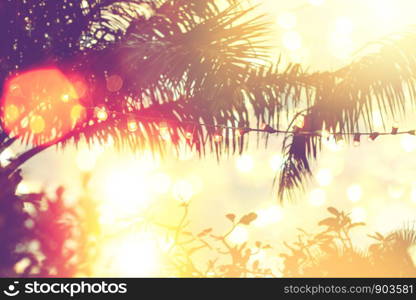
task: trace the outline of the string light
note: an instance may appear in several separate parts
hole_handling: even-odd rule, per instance
[[[399,124],[395,123],[392,128],[392,130],[391,134],[393,135],[397,135],[399,128],[398,129],[398,125]]]
[[[303,128],[304,124],[304,116],[303,116],[297,120],[295,125],[292,130],[284,130],[276,129],[266,123],[262,123],[259,128],[241,127],[237,127],[215,124],[208,124],[191,121],[181,121],[169,120],[170,123],[185,125],[186,130],[184,135],[186,139],[192,139],[193,137],[196,126],[217,129],[212,136],[213,140],[218,143],[222,142],[223,138],[222,130],[235,130],[236,136],[240,137],[251,132],[254,132],[270,134],[284,134],[316,137],[320,137],[323,139],[329,139],[332,135],[337,143],[337,144],[342,145],[346,143],[344,137],[349,136],[353,136],[354,146],[359,146],[361,141],[361,136],[368,136],[369,140],[374,141],[380,136],[395,135],[411,135],[416,136],[416,129],[405,131],[399,131],[399,126],[395,122],[390,132],[330,132],[327,130],[308,131]],[[140,119],[152,121],[162,120],[159,124],[159,131],[163,139],[171,136],[166,118],[156,117],[137,116],[133,113],[122,113],[114,111],[110,112],[115,115],[127,116],[134,120]],[[108,117],[108,112],[105,107],[95,108],[95,115],[98,120],[105,121]],[[133,124],[129,120],[128,127],[135,128]],[[131,131],[137,130],[138,127],[136,122],[137,128]]]
[[[375,132],[371,133],[369,136],[369,138],[371,141],[375,141],[380,134],[381,133]]]
[[[251,131],[250,128],[241,128],[236,130],[236,134],[238,137],[242,137],[243,136]]]
[[[128,124],[127,125],[128,129],[130,132],[134,132],[137,131],[138,127],[137,122],[134,120],[129,120]]]
[[[356,148],[357,147],[360,145],[361,138],[361,134],[355,134],[354,137],[353,144]]]
[[[220,133],[215,133],[214,136],[214,141],[217,143],[221,143],[223,138],[222,134]]]
[[[195,129],[195,127],[193,126],[189,126],[189,124],[186,128],[185,133],[184,135],[187,140],[192,140],[194,135]]]
[[[108,117],[108,115],[107,111],[105,107],[97,107],[95,110],[95,114],[96,118],[100,121],[106,121]]]
[[[190,140],[194,137],[193,136],[192,132],[187,131],[185,134],[185,138],[189,140]]]

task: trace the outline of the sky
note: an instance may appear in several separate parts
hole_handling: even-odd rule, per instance
[[[252,228],[239,230],[233,237],[237,243],[244,240],[263,240],[274,245],[275,249],[269,259],[278,268],[277,252],[284,251],[283,241],[293,241],[296,236],[296,228],[317,229],[316,223],[327,214],[326,207],[332,206],[351,213],[353,220],[366,222],[368,226],[363,229],[357,229],[354,237],[363,248],[371,241],[365,234],[374,231],[386,233],[403,225],[413,223],[416,211],[416,161],[414,157],[416,149],[416,136],[395,136],[381,137],[373,142],[363,140],[360,146],[327,144],[314,165],[314,179],[297,201],[280,203],[276,196],[273,180],[278,173],[282,162],[281,147],[281,137],[274,137],[267,149],[262,145],[257,147],[254,135],[249,150],[242,156],[224,157],[219,164],[213,154],[201,160],[187,150],[178,157],[172,154],[165,160],[153,159],[150,153],[125,153],[115,151],[111,145],[89,149],[84,145],[80,145],[79,149],[69,146],[63,150],[51,149],[40,154],[24,166],[24,182],[19,188],[20,192],[36,191],[44,187],[50,192],[60,185],[68,187],[66,194],[69,204],[80,194],[80,173],[87,171],[92,172],[92,178],[89,188],[91,195],[99,202],[103,226],[110,228],[133,211],[144,211],[149,209],[162,216],[170,214],[169,218],[174,223],[178,204],[182,201],[192,201],[191,210],[192,229],[198,230],[213,226],[219,232],[226,230],[228,223],[224,216],[228,213],[245,214],[251,212],[258,212],[259,218]],[[414,22],[415,0],[294,0],[290,1],[258,0],[259,11],[266,14],[274,32],[276,49],[272,50],[272,57],[282,55],[285,61],[297,62],[314,71],[334,70],[351,61],[358,50],[370,42],[384,37],[389,34],[407,30]],[[122,264],[110,270],[97,269],[97,275],[150,275],[156,272],[154,266],[148,263],[140,272]],[[126,243],[132,245],[131,236],[125,235],[103,248],[102,259],[107,261],[111,255],[118,254]],[[136,248],[154,258],[155,245],[149,232],[140,232]],[[416,125],[409,114],[409,119],[395,120],[404,129],[414,129]],[[378,111],[374,111],[374,128],[383,129]]]

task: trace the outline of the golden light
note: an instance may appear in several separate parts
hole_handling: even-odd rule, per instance
[[[192,183],[186,180],[179,180],[174,184],[172,192],[174,198],[178,201],[183,202],[187,202],[191,199],[195,192]]]
[[[104,173],[103,177],[102,186],[100,189],[100,200],[102,201],[100,209],[103,216],[111,216],[108,223],[111,224],[111,219],[121,219],[141,215],[150,204],[152,200],[150,187],[146,176],[144,172],[140,172],[140,164],[132,164],[131,166],[121,165],[115,166],[111,170]]]
[[[214,134],[214,138],[213,136],[214,142],[219,143],[221,143],[223,138],[223,136],[221,134],[217,133],[218,134]]]
[[[249,237],[249,233],[247,228],[242,226],[243,225],[238,225],[231,233],[227,238],[228,241],[235,244],[242,244],[248,241]]]
[[[292,29],[296,26],[297,22],[297,18],[295,14],[288,12],[284,12],[278,16],[278,23],[282,28],[287,29]]]
[[[317,188],[319,189],[315,189],[310,192],[309,199],[310,204],[314,206],[321,206],[325,204],[327,196],[325,190],[321,189]]]
[[[7,80],[5,86],[2,100],[2,104],[5,108],[2,115],[2,120],[4,128],[8,133],[13,133],[14,136],[21,137],[29,134],[33,136],[30,142],[36,145],[52,143],[58,138],[72,130],[74,125],[73,118],[70,113],[73,106],[79,104],[79,96],[75,87],[69,79],[60,70],[53,68],[32,70],[18,75]],[[82,121],[81,117],[77,121]]]
[[[170,131],[167,122],[160,122],[159,127],[159,133],[161,138],[166,141],[169,141],[171,138]]]
[[[106,121],[108,117],[108,113],[106,108],[103,106],[99,107],[98,106],[95,110],[95,114],[96,118],[100,121]]]
[[[361,207],[355,207],[354,209],[353,207],[350,217],[353,223],[354,222],[365,222],[367,219],[367,213],[365,209]]]
[[[244,173],[248,173],[252,171],[254,167],[254,161],[252,157],[252,156],[245,154],[240,156],[236,159],[236,167],[240,172]]]
[[[410,135],[403,135],[400,140],[401,145],[403,150],[406,152],[410,153],[415,151],[416,149],[416,136]]]
[[[128,129],[130,132],[134,132],[137,131],[138,127],[138,125],[136,121],[134,120],[129,120],[127,125]]]
[[[257,219],[252,224],[258,227],[264,227],[275,224],[282,220],[283,216],[283,212],[282,208],[278,205],[271,205],[270,207],[262,209],[257,210],[256,213],[257,215]]]
[[[186,139],[190,140],[194,137],[193,136],[192,132],[189,132],[189,131],[185,133],[185,137]]]
[[[331,184],[333,179],[333,176],[331,170],[326,168],[323,168],[318,171],[315,176],[317,181],[320,186],[327,186]]]
[[[71,109],[70,113],[73,124],[74,125],[79,121],[85,118],[86,116],[86,112],[84,106],[83,106],[79,104],[75,104]]]
[[[30,118],[30,122],[29,125],[30,129],[33,134],[37,134],[42,133],[45,129],[45,125],[46,127],[45,121],[42,116],[36,115],[35,115]]]
[[[68,94],[63,94],[61,98],[62,101],[64,102],[68,102],[70,99],[70,95]]]
[[[348,199],[352,202],[355,203],[361,200],[362,196],[362,189],[360,185],[356,184],[355,184],[348,187],[347,192]]]
[[[123,235],[102,246],[101,254],[95,266],[95,272],[100,276],[109,277],[151,277],[159,275],[162,254],[154,234],[143,232],[132,233]]]
[[[301,36],[298,32],[294,31],[288,31],[283,34],[282,39],[283,44],[287,49],[291,51],[295,51],[301,48],[302,46],[302,40]]]
[[[18,118],[20,114],[19,110],[16,105],[11,104],[7,106],[5,110],[5,120],[8,122],[12,122],[18,119]]]

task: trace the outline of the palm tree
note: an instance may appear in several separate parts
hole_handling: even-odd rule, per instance
[[[143,0],[35,0],[17,1],[7,0],[0,3],[0,32],[2,39],[0,50],[0,91],[7,93],[9,78],[33,69],[53,66],[65,74],[80,73],[87,88],[80,100],[86,110],[85,117],[66,133],[57,128],[57,138],[51,143],[43,143],[40,133],[29,133],[22,139],[35,146],[12,161],[6,168],[12,174],[27,160],[52,145],[61,145],[82,140],[104,142],[111,137],[117,146],[138,149],[149,146],[154,151],[163,151],[165,142],[159,135],[161,124],[168,128],[173,145],[178,146],[185,135],[190,146],[202,155],[211,150],[218,155],[244,151],[247,141],[244,135],[222,126],[245,129],[253,124],[265,123],[274,128],[279,128],[281,118],[288,112],[301,110],[305,118],[305,131],[319,132],[324,124],[329,131],[346,132],[359,129],[360,120],[364,120],[366,128],[371,130],[371,108],[376,104],[385,115],[403,113],[407,96],[415,97],[415,36],[412,31],[380,42],[377,49],[336,71],[308,73],[299,65],[293,64],[283,69],[280,62],[268,62],[268,43],[274,38],[268,34],[268,24],[252,8],[234,0],[157,0],[153,1]],[[283,146],[287,158],[279,179],[279,200],[291,195],[294,187],[304,187],[304,179],[311,174],[310,159],[317,157],[322,140],[320,135],[304,135],[297,131],[293,132],[290,125]],[[14,142],[16,137],[11,138],[3,123],[2,142],[5,148]],[[105,107],[108,113],[105,120],[97,121],[93,109],[98,107]],[[136,123],[133,135],[128,125],[132,118]],[[289,115],[289,120],[295,121],[299,114]],[[222,135],[221,143],[215,138]]]

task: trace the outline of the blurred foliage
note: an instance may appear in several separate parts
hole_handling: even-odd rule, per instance
[[[349,215],[330,206],[328,210],[331,216],[320,221],[318,225],[326,228],[317,234],[311,234],[301,229],[296,242],[290,244],[284,243],[290,250],[290,254],[280,254],[284,259],[284,269],[283,276],[290,277],[415,277],[416,269],[411,256],[411,250],[416,242],[416,233],[412,228],[402,229],[385,236],[379,233],[368,236],[376,241],[364,251],[355,245],[351,237],[351,230],[357,227],[366,225],[363,223],[353,223]]]
[[[272,249],[270,245],[264,245],[259,241],[251,245],[247,241],[240,244],[232,243],[229,239],[230,236],[238,226],[249,226],[258,216],[254,213],[250,213],[245,215],[240,218],[233,214],[227,214],[226,217],[231,223],[229,230],[221,234],[215,234],[213,228],[207,228],[197,233],[192,232],[187,229],[189,224],[188,216],[189,210],[189,203],[184,203],[180,206],[183,208],[183,215],[181,220],[178,225],[173,226],[155,223],[166,230],[167,239],[170,243],[169,249],[166,251],[168,263],[172,269],[174,276],[185,277],[263,277],[273,277],[272,270],[266,266],[263,265],[254,257],[262,250]],[[204,250],[209,252],[202,255],[203,257],[212,256],[206,263],[198,261],[197,253]]]
[[[2,167],[2,177],[1,183],[5,186],[1,189],[0,202],[0,209],[1,213],[0,220],[0,277],[69,277],[91,275],[89,260],[96,250],[94,237],[98,235],[98,215],[94,206],[88,198],[81,196],[76,207],[67,205],[64,199],[64,187],[59,187],[56,191],[54,197],[49,197],[44,193],[20,195],[15,194],[17,187],[22,181],[19,170],[5,178],[6,173]],[[84,187],[87,183],[89,177],[84,177]]]
[[[254,212],[239,216],[229,212],[224,218],[230,223],[227,231],[217,233],[211,226],[196,232],[190,221],[189,209],[191,202],[180,203],[181,215],[179,221],[174,225],[162,223],[154,217],[147,216],[145,220],[146,226],[154,226],[160,229],[166,242],[163,246],[163,276],[186,277],[377,277],[412,277],[416,275],[416,269],[413,261],[416,244],[416,231],[412,228],[405,228],[386,235],[376,232],[367,236],[373,241],[367,249],[360,249],[351,237],[351,233],[355,228],[365,226],[362,222],[353,222],[349,215],[332,207],[327,208],[330,216],[318,222],[320,231],[312,234],[300,228],[296,241],[284,244],[290,252],[278,255],[276,248],[262,241],[248,241],[245,236],[236,239],[231,236],[241,228],[249,230],[258,217]],[[0,277],[75,277],[94,276],[93,264],[100,251],[100,241],[106,238],[106,233],[101,230],[97,205],[88,193],[89,175],[83,175],[83,194],[73,203],[68,203],[64,188],[59,186],[52,197],[44,193],[20,195],[16,194],[17,187],[23,181],[19,170],[10,174],[3,166],[0,171],[2,187],[0,191]],[[271,264],[277,265],[280,261],[281,269],[272,268]]]

